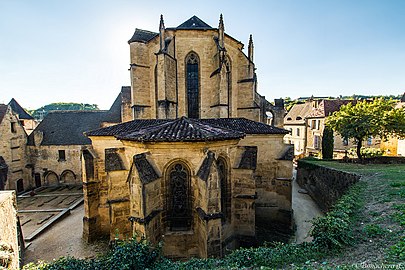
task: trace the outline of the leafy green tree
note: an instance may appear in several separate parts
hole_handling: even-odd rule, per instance
[[[96,104],[76,103],[73,103],[57,102],[59,103],[54,103],[48,104],[37,109],[32,112],[33,117],[36,119],[42,120],[46,115],[49,112],[55,110],[99,110],[98,105]]]
[[[333,157],[334,141],[334,137],[333,130],[328,126],[327,125],[324,129],[322,137],[322,158],[325,159],[332,159]]]
[[[405,112],[404,108],[394,108],[394,101],[390,100],[385,100],[380,98],[372,101],[361,101],[354,104],[350,103],[341,107],[339,111],[334,112],[331,116],[328,117],[326,124],[343,137],[343,138],[354,139],[356,143],[356,152],[359,159],[363,158],[361,151],[361,147],[364,140],[370,137],[379,137],[385,140],[390,136],[405,137]]]

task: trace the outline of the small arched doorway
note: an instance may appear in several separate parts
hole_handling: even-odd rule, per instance
[[[54,185],[58,185],[59,183],[59,178],[57,174],[55,172],[51,171],[47,171],[44,175],[44,179],[45,185],[51,186]]]
[[[64,170],[66,171],[63,171],[60,177],[60,183],[75,183],[76,181],[76,176],[73,171],[69,170]]]

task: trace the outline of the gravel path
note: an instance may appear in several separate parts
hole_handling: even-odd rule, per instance
[[[108,248],[107,243],[101,242],[93,244],[87,244],[82,238],[82,227],[83,229],[82,221],[84,214],[84,206],[82,205],[71,211],[71,214],[52,226],[45,232],[35,239],[31,243],[25,251],[24,264],[41,260],[49,262],[62,256],[72,256],[78,258],[85,258],[94,257],[107,251]]]
[[[294,215],[295,223],[297,227],[295,235],[295,242],[297,243],[308,242],[312,241],[312,237],[309,236],[309,232],[312,224],[311,225],[310,221],[315,218],[323,215],[321,210],[308,194],[297,192],[302,189],[299,186],[296,181],[296,177],[294,177],[292,189],[292,206],[294,211]],[[294,169],[294,175],[297,173]]]

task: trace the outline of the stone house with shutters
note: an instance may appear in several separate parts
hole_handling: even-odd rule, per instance
[[[386,141],[382,140],[381,143],[381,149],[384,150],[384,154],[390,156],[405,156],[405,139],[403,139],[396,137],[392,137],[392,136]],[[405,108],[405,92],[399,102],[394,106],[397,108]]]
[[[350,103],[354,103],[357,101],[353,100],[326,99],[324,100],[312,101],[312,108],[306,117],[306,155],[313,156],[319,156],[322,152],[322,139],[326,118],[334,112],[339,110],[341,106]],[[344,139],[338,134],[334,134],[334,158],[341,158],[345,155],[345,151],[351,148],[356,148],[356,144],[351,140]],[[364,142],[364,147],[370,147],[379,148],[381,140],[378,138],[368,138],[368,140]]]
[[[130,104],[130,87],[122,87],[121,91],[109,110],[105,110],[87,111],[83,110],[77,111],[53,111],[47,114],[45,117],[35,129],[28,137],[27,144],[27,154],[32,172],[34,187],[39,187],[43,185],[78,184],[82,184],[82,167],[81,158],[83,149],[91,148],[91,140],[84,135],[85,131],[123,122],[127,119],[130,114],[129,104]]]
[[[313,107],[313,100],[309,100],[304,103],[300,104],[296,104],[292,107],[284,118],[284,128],[290,132],[285,135],[284,139],[285,143],[294,145],[294,155],[300,155],[304,154],[306,150],[307,130],[307,125],[306,118],[308,114],[312,111]]]
[[[288,131],[281,128],[284,115],[283,100],[277,100],[274,106],[257,93],[257,80],[253,58],[253,42],[250,36],[247,56],[243,51],[243,44],[225,33],[223,19],[221,14],[218,28],[213,28],[195,16],[177,27],[166,28],[161,16],[158,33],[137,29],[129,41],[131,60],[130,70],[131,78],[132,121],[87,132],[87,136],[91,139],[92,147],[83,151],[82,158],[85,212],[83,233],[86,240],[91,241],[100,237],[107,237],[111,240],[142,234],[154,244],[163,241],[163,252],[166,256],[177,258],[221,256],[231,249],[241,246],[251,245],[271,234],[272,230],[279,229],[287,231],[292,228],[291,189],[293,148],[283,143],[283,138]],[[272,113],[273,125],[265,124],[268,112]]]
[[[26,156],[25,156],[27,135],[21,122],[17,114],[13,110],[10,105],[0,104],[0,181],[0,190],[7,189],[16,190],[17,192],[21,192],[30,187],[31,183],[30,184],[31,177]]]

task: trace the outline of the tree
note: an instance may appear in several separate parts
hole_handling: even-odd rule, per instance
[[[322,158],[325,159],[331,159],[333,158],[334,140],[333,130],[328,126],[327,125],[324,129],[322,137]]]
[[[59,102],[58,103],[54,103],[48,104],[39,108],[35,110],[31,113],[35,119],[40,120],[41,120],[47,115],[49,111],[56,110],[99,110],[98,105],[96,104],[76,103],[73,103]]]
[[[355,104],[350,103],[346,105],[341,106],[340,110],[335,112],[327,118],[326,125],[328,126],[338,133],[344,138],[350,139],[354,139],[356,143],[356,152],[359,159],[362,159],[363,157],[360,151],[363,141],[371,137],[379,137],[385,140],[390,136],[405,137],[405,112],[404,108],[394,108],[394,100],[374,99],[372,102],[368,101],[362,101]]]

